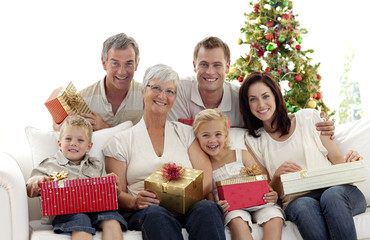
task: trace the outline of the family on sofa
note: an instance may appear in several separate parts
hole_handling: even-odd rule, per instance
[[[135,40],[122,33],[109,38],[103,43],[102,63],[107,75],[101,80],[79,92],[93,113],[81,115],[87,124],[95,131],[115,126],[128,120],[135,124],[132,128],[116,133],[103,149],[106,172],[118,176],[118,192],[119,214],[77,214],[62,218],[58,217],[53,222],[54,232],[71,232],[73,239],[81,239],[81,235],[91,240],[95,229],[103,229],[103,239],[122,239],[122,230],[140,230],[144,239],[183,239],[181,230],[184,226],[192,239],[225,239],[224,224],[230,228],[232,238],[252,239],[250,224],[256,222],[264,227],[264,239],[280,239],[285,218],[295,223],[304,239],[357,239],[353,216],[366,210],[366,200],[360,190],[354,185],[341,185],[297,195],[284,195],[280,178],[281,174],[298,171],[316,166],[323,166],[360,160],[359,153],[350,150],[346,157],[342,155],[332,138],[334,132],[333,121],[322,121],[317,110],[302,110],[293,115],[288,115],[284,99],[278,86],[268,73],[255,72],[249,75],[240,88],[224,81],[230,66],[230,51],[226,43],[216,37],[205,38],[195,46],[193,63],[196,79],[179,81],[177,73],[169,66],[162,64],[155,65],[147,69],[142,84],[132,80],[139,63],[139,49]],[[204,200],[196,202],[185,215],[175,215],[160,206],[155,194],[144,190],[143,180],[165,162],[174,162],[185,167],[200,169],[204,172],[203,188]],[[84,178],[90,176],[82,174],[89,164],[97,164],[87,156],[93,143],[82,127],[67,122],[81,118],[73,114],[60,124],[53,123],[54,128],[61,131],[59,141],[60,151],[55,156],[45,160],[34,170],[27,187],[29,197],[39,195],[38,183],[49,180],[44,177],[51,170],[39,171],[51,162],[57,165],[63,162],[65,170],[75,169],[74,178]],[[213,194],[215,175],[221,178],[237,176],[242,168],[256,165],[269,176],[271,191],[265,195],[265,201],[274,205],[256,210],[248,209],[228,211],[228,202],[217,200],[217,194]],[[228,144],[229,132],[227,118],[232,127],[244,127],[249,131],[245,136],[245,149],[230,149]],[[178,122],[179,118],[195,120],[193,128]],[[282,208],[277,205],[278,195],[282,201]],[[104,168],[99,174],[105,175]],[[109,235],[117,233],[116,237]]]

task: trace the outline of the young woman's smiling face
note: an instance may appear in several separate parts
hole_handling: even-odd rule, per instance
[[[265,84],[261,82],[256,82],[249,87],[248,94],[248,103],[250,107],[252,114],[263,122],[266,123],[271,121],[274,115],[276,108],[275,98],[270,88]]]

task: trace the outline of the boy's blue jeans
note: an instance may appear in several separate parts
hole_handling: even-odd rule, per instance
[[[356,240],[357,236],[353,218],[353,216],[362,213],[366,210],[366,200],[363,194],[356,186],[350,185],[340,185],[324,189],[318,193],[307,195],[296,199],[289,203],[285,211],[287,219],[295,223],[304,239],[321,240],[333,239]]]
[[[225,239],[224,222],[224,214],[222,209],[219,205],[212,201],[207,200],[203,200],[194,204],[184,216],[179,220],[172,215],[171,213],[161,206],[150,206],[133,214],[128,220],[129,230],[141,230],[143,239],[153,239],[157,240],[170,239],[172,240],[183,239],[182,232],[182,226],[184,226],[189,234],[189,240],[201,239],[204,240],[208,239],[212,240]]]

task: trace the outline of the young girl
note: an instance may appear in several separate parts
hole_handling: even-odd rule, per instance
[[[366,202],[364,196],[356,186],[347,184],[313,191],[284,196],[280,175],[291,172],[295,172],[305,169],[318,168],[350,161],[356,161],[362,158],[354,151],[350,151],[346,158],[342,155],[335,143],[329,136],[324,136],[314,129],[314,123],[321,121],[318,110],[310,109],[301,109],[290,118],[287,112],[286,104],[280,89],[276,82],[268,73],[256,72],[249,75],[240,89],[240,109],[248,132],[251,136],[246,135],[246,141],[253,150],[256,156],[266,168],[271,178],[270,184],[279,194],[282,200],[287,219],[295,223],[304,239],[357,239],[353,219],[353,215],[364,212],[366,208]]]
[[[212,199],[217,201],[220,206],[224,209],[225,215],[225,224],[230,228],[232,239],[253,239],[251,232],[252,221],[262,225],[264,229],[264,239],[281,239],[281,235],[284,218],[283,212],[281,208],[275,204],[271,206],[267,206],[256,210],[246,209],[235,210],[228,212],[229,204],[224,200],[219,201],[217,190],[214,182],[233,177],[240,177],[240,171],[246,167],[251,167],[256,164],[266,173],[263,167],[257,163],[249,152],[241,149],[231,150],[228,143],[228,124],[226,116],[218,109],[206,109],[197,114],[193,125],[194,133],[203,151],[208,154],[211,160],[213,171],[213,194]],[[264,199],[266,203],[276,203],[278,197],[275,190],[265,194]]]

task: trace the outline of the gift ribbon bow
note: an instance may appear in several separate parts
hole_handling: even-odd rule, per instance
[[[64,170],[61,172],[52,172],[54,173],[50,174],[51,178],[51,181],[60,181],[60,180],[68,178],[68,172],[67,174]]]
[[[260,175],[262,173],[258,165],[256,164],[255,164],[250,167],[246,167],[241,169],[240,172],[241,175],[246,175],[251,176]]]
[[[84,102],[83,98],[77,93],[72,91],[66,90],[65,93],[67,97],[67,101],[72,110],[76,112],[76,113],[80,113],[80,110],[79,105]]]

